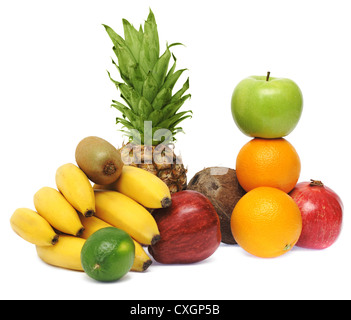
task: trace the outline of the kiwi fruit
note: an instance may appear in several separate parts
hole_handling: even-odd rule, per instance
[[[197,191],[205,195],[211,202],[215,208],[220,220],[220,226],[222,237],[222,242],[228,244],[237,244],[231,232],[231,216],[234,208],[237,203],[246,192],[240,185],[237,179],[235,170],[224,167],[209,167],[195,174],[189,183],[187,189]]]
[[[81,140],[77,146],[75,154],[76,161],[81,170],[84,172],[91,181],[97,184],[104,185],[110,184],[116,181],[120,176],[124,165],[119,151],[114,146],[104,139],[94,136],[90,136]]]

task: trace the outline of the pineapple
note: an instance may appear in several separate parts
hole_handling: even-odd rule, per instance
[[[187,184],[187,172],[180,157],[175,155],[174,150],[175,135],[183,129],[177,125],[184,120],[191,117],[192,111],[177,112],[191,95],[185,93],[189,88],[189,77],[177,92],[173,94],[173,88],[180,77],[186,69],[176,70],[176,59],[169,49],[181,43],[168,44],[164,53],[160,56],[159,38],[154,14],[151,9],[143,29],[142,25],[137,31],[127,20],[123,19],[124,34],[125,40],[105,24],[104,26],[113,43],[113,50],[117,57],[118,63],[111,59],[118,71],[123,82],[115,81],[108,72],[109,77],[119,91],[125,103],[113,100],[112,106],[122,113],[122,117],[117,117],[116,123],[123,125],[121,130],[128,137],[129,142],[121,148],[122,158],[126,164],[142,168],[156,175],[166,183],[172,194],[185,189]],[[169,64],[173,57],[173,64],[169,70]]]

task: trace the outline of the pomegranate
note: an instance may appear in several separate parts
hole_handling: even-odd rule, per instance
[[[343,205],[341,200],[337,194],[332,190],[324,185],[321,181],[311,180],[311,182],[302,182],[297,184],[294,189],[290,192],[290,196],[295,200],[301,212],[303,224],[302,233],[296,245],[300,247],[314,249],[326,249],[335,243],[341,231],[343,215]]]

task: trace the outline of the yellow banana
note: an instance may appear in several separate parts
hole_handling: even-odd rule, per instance
[[[80,271],[84,271],[81,262],[81,251],[84,244],[86,240],[81,238],[65,235],[61,235],[58,243],[54,246],[49,247],[47,246],[35,246],[39,257],[45,262],[51,265],[63,268]]]
[[[168,186],[159,178],[153,174],[143,169],[131,166],[127,166],[125,165],[122,170],[122,174],[117,181],[110,185],[105,186],[95,185],[93,189],[99,189],[114,190],[120,192],[136,201],[145,207],[152,209],[163,208],[169,207],[171,204],[171,195]]]
[[[135,257],[133,265],[131,269],[131,271],[140,272],[142,272],[148,269],[148,267],[152,264],[152,260],[150,258],[146,253],[143,248],[138,242],[133,239],[135,246]]]
[[[87,218],[80,214],[81,221],[85,229],[81,237],[87,239],[95,232],[103,228],[111,227],[112,225],[96,217],[91,217]],[[133,239],[135,247],[135,257],[133,265],[130,271],[142,272],[146,270],[152,263],[152,261],[146,253],[143,248],[138,242]]]
[[[58,236],[48,222],[36,212],[30,209],[24,208],[20,208],[15,211],[11,217],[10,222],[12,229],[21,237],[25,240],[33,244],[43,246],[51,246],[56,244],[58,240]]]
[[[141,244],[146,245],[155,244],[160,238],[160,234],[155,220],[151,214],[142,206],[132,199],[116,191],[95,190],[96,212],[96,216],[108,223],[127,232],[130,236]]]
[[[60,192],[50,187],[42,187],[34,196],[34,204],[37,211],[41,216],[45,219],[56,229],[62,232],[73,235],[78,236],[84,231],[83,225],[81,224],[80,220],[76,211]]]
[[[95,201],[94,192],[91,184],[88,178],[85,174],[80,168],[70,162],[58,168],[56,172],[56,184],[58,189],[72,206],[78,211],[84,215],[89,217],[95,214]]]

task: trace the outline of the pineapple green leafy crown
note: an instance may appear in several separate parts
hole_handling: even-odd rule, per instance
[[[132,140],[143,144],[147,141],[152,141],[152,145],[159,145],[161,141],[172,142],[176,133],[183,130],[177,125],[185,119],[191,117],[192,111],[177,112],[191,95],[184,95],[189,88],[189,77],[180,90],[173,94],[173,89],[178,79],[186,69],[176,70],[176,59],[169,49],[173,46],[182,44],[178,43],[168,45],[164,53],[160,57],[159,39],[155,17],[151,9],[149,15],[145,22],[143,31],[142,25],[137,31],[127,20],[123,19],[125,40],[109,27],[104,25],[107,32],[113,43],[113,50],[118,59],[118,65],[112,58],[112,62],[118,70],[123,82],[113,80],[108,72],[110,78],[120,92],[126,105],[114,100],[112,105],[122,113],[123,118],[117,117],[116,122],[128,130],[121,130]],[[154,135],[157,131],[162,133],[162,139]],[[145,126],[145,121],[152,121],[152,126]],[[169,64],[172,57],[174,62],[169,70]]]

